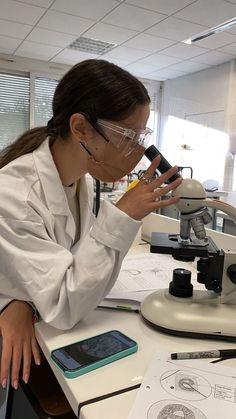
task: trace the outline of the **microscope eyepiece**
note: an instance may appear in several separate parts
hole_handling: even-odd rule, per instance
[[[160,163],[158,166],[157,170],[162,174],[164,173],[172,167],[171,165],[160,152],[154,145],[152,145],[146,149],[145,152],[145,156],[151,161],[153,161],[155,157],[159,156],[160,154],[161,159]],[[169,178],[168,181],[168,182],[172,182],[181,176],[177,172],[176,174]]]

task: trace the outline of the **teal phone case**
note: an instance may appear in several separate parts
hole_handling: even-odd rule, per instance
[[[137,352],[138,348],[138,344],[134,341],[135,345],[133,347],[129,348],[126,349],[115,354],[107,357],[103,359],[82,367],[78,369],[72,370],[74,371],[65,370],[53,359],[52,355],[53,351],[52,350],[51,357],[51,358],[56,365],[62,372],[66,378],[75,378],[82,375],[101,367],[115,361],[132,354],[133,353]],[[63,347],[54,349],[56,350],[65,348],[66,346]],[[79,342],[74,342],[75,344],[77,343],[81,343],[81,341],[77,341]],[[128,338],[132,340],[134,339]],[[66,345],[68,346],[72,345],[70,344],[71,345]]]

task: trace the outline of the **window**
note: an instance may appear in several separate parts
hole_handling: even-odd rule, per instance
[[[45,126],[50,118],[52,117],[52,101],[53,97],[58,81],[56,80],[39,77],[35,77],[34,93],[34,126]]]
[[[46,125],[52,114],[52,101],[55,89],[58,83],[57,80],[40,77],[36,77],[32,76],[34,94],[30,95],[30,75],[19,75],[0,73],[0,150],[17,139],[22,133],[28,130],[31,125],[33,127]],[[31,105],[34,111],[30,122],[30,96],[32,101]]]
[[[3,149],[7,145],[13,141],[29,128],[29,92],[30,82],[29,77],[25,76],[1,73],[0,74],[0,149]]]
[[[199,124],[169,115],[168,118],[164,133],[161,152],[171,164],[186,167],[191,166],[193,170],[193,178],[201,182],[209,180],[215,180],[222,187],[224,178],[225,158],[228,150],[229,140],[229,136],[224,132]],[[183,172],[183,178],[186,175]],[[185,177],[190,177],[189,174]]]

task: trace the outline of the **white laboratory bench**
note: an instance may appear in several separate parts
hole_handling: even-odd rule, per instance
[[[36,325],[38,341],[56,376],[74,412],[81,419],[93,419],[97,418],[108,419],[126,419],[146,370],[154,354],[158,351],[176,352],[214,349],[235,348],[235,344],[208,340],[198,340],[165,335],[146,325],[140,316],[136,313],[114,312],[104,310],[95,310],[85,319],[68,332],[63,332],[53,328],[41,322]],[[79,377],[67,380],[50,359],[50,352],[56,348],[113,329],[118,329],[138,342],[139,347],[138,352]],[[236,367],[236,360],[227,360],[227,364]]]
[[[166,351],[171,352],[201,350],[224,348],[235,348],[235,343],[220,342],[215,340],[200,340],[177,337],[160,333],[146,324],[139,314],[99,309],[92,312],[72,329],[68,331],[61,331],[41,322],[35,325],[38,341],[45,355],[75,414],[81,419],[93,419],[97,418],[108,419],[126,419],[128,415],[147,367],[156,351]],[[66,379],[50,358],[50,353],[53,349],[114,329],[118,329],[138,342],[139,347],[136,353],[81,376],[73,379]],[[143,230],[144,239],[150,239],[150,235],[153,230],[157,231],[179,233],[179,221],[156,214],[152,214],[144,219]],[[210,233],[218,246],[235,246],[236,238],[231,236],[209,230]],[[149,246],[137,245],[130,250],[130,254],[148,252]],[[236,360],[226,360],[227,365],[236,367]]]

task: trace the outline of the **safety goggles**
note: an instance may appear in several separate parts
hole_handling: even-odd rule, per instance
[[[129,154],[135,149],[137,145],[139,145],[146,148],[149,142],[153,132],[150,128],[135,130],[128,128],[124,128],[98,118],[97,123],[98,127],[102,129],[103,131],[107,129],[114,134],[109,133],[106,139],[112,142],[113,145],[118,149],[122,150],[125,155]]]

